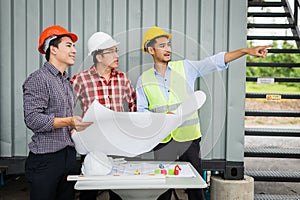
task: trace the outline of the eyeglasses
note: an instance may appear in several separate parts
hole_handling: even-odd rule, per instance
[[[109,50],[105,52],[102,52],[102,55],[106,54],[110,54],[117,53],[120,51],[117,49],[111,49],[113,50]]]

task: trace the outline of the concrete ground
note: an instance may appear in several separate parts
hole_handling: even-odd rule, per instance
[[[270,171],[274,170],[287,171],[285,170],[292,171],[299,171],[300,159],[271,158],[257,158],[249,157],[244,160],[245,165],[245,169],[266,170]],[[266,137],[246,136],[245,139],[245,146],[250,147],[265,147],[280,148],[278,147],[287,148],[299,148],[300,138],[284,137]],[[284,194],[291,195],[300,194],[300,183],[286,182],[255,182],[255,194]]]
[[[0,200],[29,200],[29,191],[26,182],[25,178],[22,174],[22,176],[13,176],[5,177],[4,182],[4,186],[1,186],[0,189]]]

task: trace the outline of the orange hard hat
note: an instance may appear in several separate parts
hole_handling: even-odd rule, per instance
[[[43,31],[40,36],[39,40],[39,44],[38,49],[41,54],[46,54],[46,52],[47,48],[44,48],[44,44],[47,39],[53,37],[53,40],[55,37],[53,36],[60,36],[65,35],[70,37],[73,42],[76,42],[78,38],[76,34],[69,32],[64,28],[62,26],[56,25],[52,25],[54,26],[50,26]],[[49,43],[51,41],[48,41],[48,45]]]
[[[153,28],[148,29],[144,35],[142,45],[142,50],[145,52],[147,52],[146,46],[146,42],[147,43],[153,39],[160,36],[165,36],[169,38],[169,40],[172,36],[173,35],[166,32],[162,29],[156,26],[151,27]]]

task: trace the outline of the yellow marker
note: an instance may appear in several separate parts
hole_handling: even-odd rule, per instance
[[[269,101],[277,101],[281,100],[281,95],[279,94],[270,94],[266,95],[266,100]]]

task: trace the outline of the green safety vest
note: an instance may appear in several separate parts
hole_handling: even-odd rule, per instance
[[[165,113],[176,110],[183,100],[189,96],[187,92],[186,85],[186,77],[185,75],[183,61],[171,61],[171,67],[169,95],[168,102],[166,101],[164,97],[154,73],[154,67],[142,73],[142,82],[143,88],[148,100],[148,109],[153,112],[160,113]],[[172,138],[176,141],[181,142],[190,141],[201,137],[199,117],[197,111],[183,122],[180,126],[164,139],[161,143],[165,143],[169,142]]]

